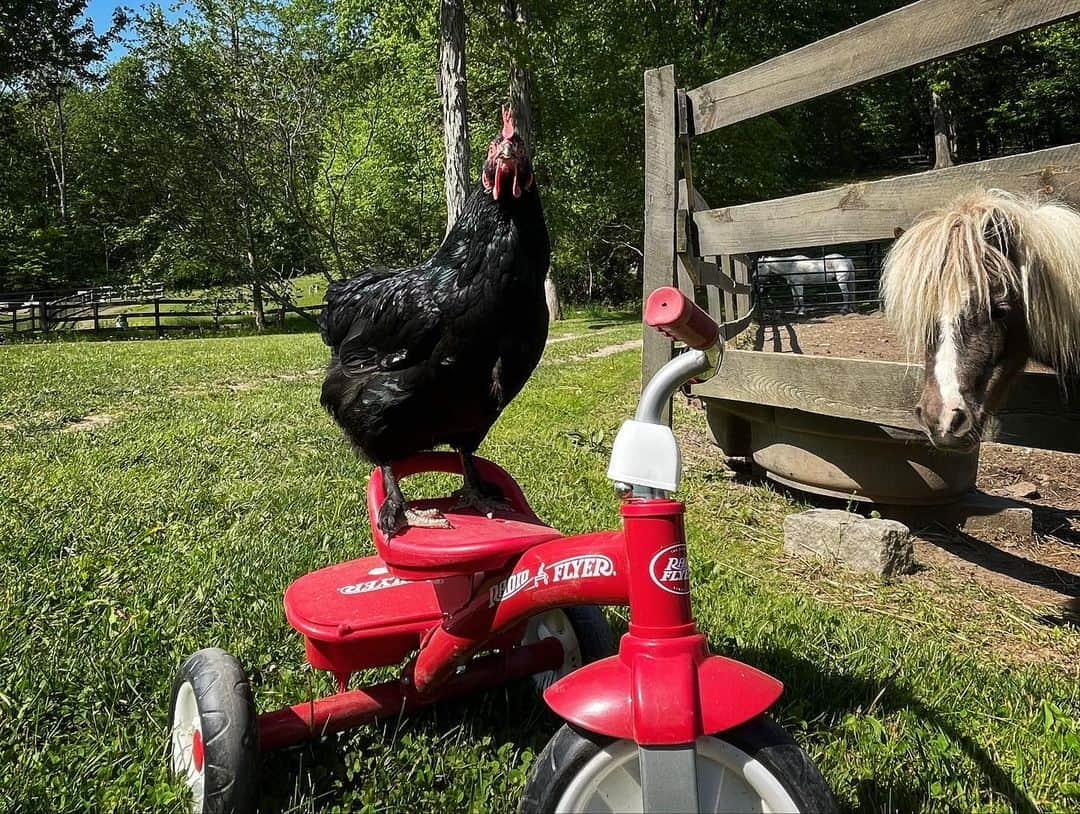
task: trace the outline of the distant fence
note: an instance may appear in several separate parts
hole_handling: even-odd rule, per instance
[[[153,332],[160,337],[167,331],[208,329],[219,330],[231,326],[238,327],[252,323],[254,313],[250,301],[242,298],[185,298],[165,297],[162,285],[118,288],[110,287],[80,290],[54,299],[25,299],[0,294],[0,333],[29,335],[50,332],[73,332],[90,331],[97,333]],[[268,323],[284,324],[287,313],[317,314],[323,305],[297,307],[275,304],[263,311]]]

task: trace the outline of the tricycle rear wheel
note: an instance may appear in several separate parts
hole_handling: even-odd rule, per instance
[[[754,811],[767,812],[812,812],[816,814],[831,814],[838,810],[830,789],[808,756],[785,731],[764,715],[718,735],[700,738],[697,743],[698,794],[702,812]],[[613,739],[565,725],[553,737],[535,761],[518,814],[542,814],[601,811],[639,812],[643,811],[636,742]]]
[[[564,648],[564,662],[558,669],[545,671],[532,676],[533,684],[540,693],[559,679],[586,664],[608,657],[616,652],[615,639],[605,615],[599,607],[592,605],[580,605],[550,610],[529,619],[521,644],[529,644],[551,637],[558,639]]]
[[[237,660],[225,651],[217,648],[208,648],[196,652],[180,666],[173,683],[170,708],[170,766],[173,776],[182,780],[192,794],[192,811],[196,814],[246,814],[257,808],[258,762],[257,719],[249,682]]]

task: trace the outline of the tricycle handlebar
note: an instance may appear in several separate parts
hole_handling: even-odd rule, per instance
[[[712,318],[675,287],[668,286],[656,289],[649,295],[645,308],[645,322],[667,336],[682,341],[692,348],[705,350],[717,344],[720,337],[720,328]]]

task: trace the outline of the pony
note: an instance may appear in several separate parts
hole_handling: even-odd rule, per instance
[[[828,254],[822,259],[811,259],[804,255],[799,255],[784,257],[764,256],[759,258],[757,267],[760,274],[764,268],[765,277],[775,277],[784,281],[790,288],[796,315],[802,315],[806,313],[804,301],[804,287],[808,285],[836,283],[840,287],[843,297],[843,314],[854,312],[853,297],[853,287],[855,272],[853,261],[842,254]]]
[[[939,448],[963,451],[973,449],[980,439],[985,420],[999,407],[1009,387],[1030,358],[1054,368],[1062,382],[1080,371],[1080,214],[1063,203],[1038,201],[994,189],[964,193],[942,209],[925,213],[893,243],[882,267],[881,290],[884,310],[910,354],[924,353],[925,377],[915,416],[932,443]]]

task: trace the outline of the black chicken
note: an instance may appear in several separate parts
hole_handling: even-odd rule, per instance
[[[481,176],[456,222],[433,257],[415,268],[393,270],[373,268],[329,287],[320,321],[323,339],[333,351],[320,399],[359,454],[381,467],[389,495],[379,512],[378,527],[388,535],[406,525],[447,525],[441,514],[409,510],[391,470],[391,462],[445,444],[461,453],[465,486],[455,494],[461,503],[490,513],[501,496],[497,487],[479,478],[472,456],[504,408],[521,389],[541,358],[549,326],[543,286],[550,259],[549,238],[528,152],[508,111],[504,108],[502,133],[491,143]]]

